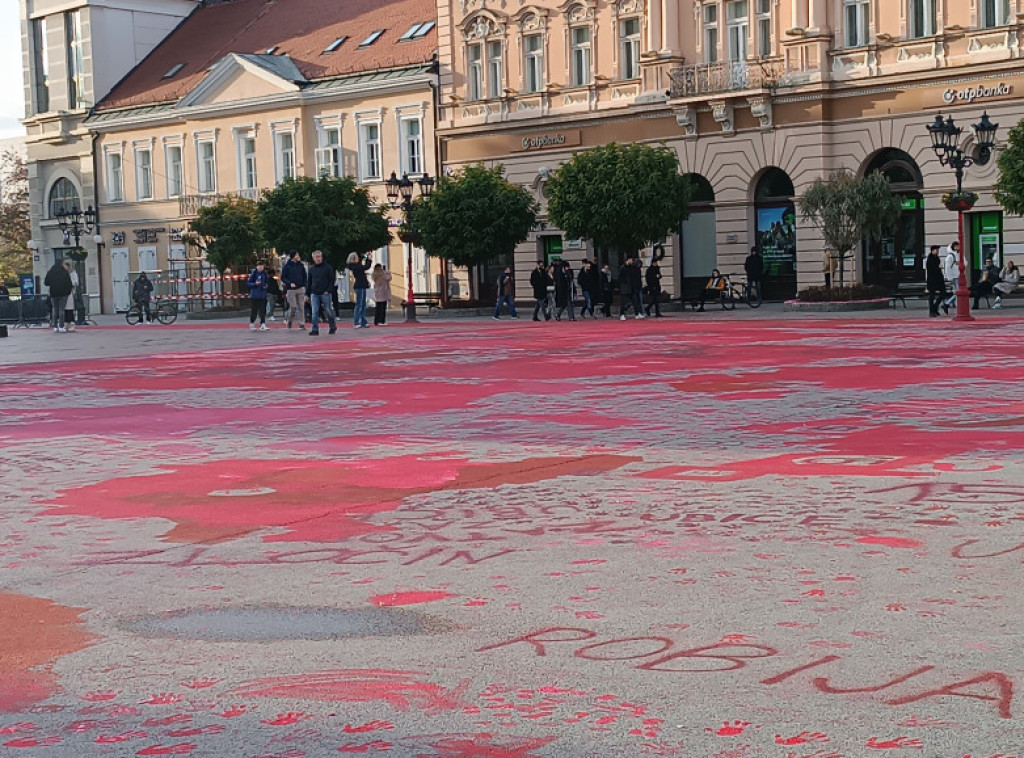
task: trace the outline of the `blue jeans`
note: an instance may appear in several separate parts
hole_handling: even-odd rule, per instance
[[[355,289],[356,301],[354,311],[354,326],[369,326],[366,319],[367,299],[367,289]]]
[[[332,330],[336,328],[336,319],[333,307],[332,298],[330,293],[320,294],[310,293],[310,300],[312,315],[312,332],[319,332],[319,319],[321,304],[327,314],[329,326]]]
[[[517,319],[517,313],[514,305],[512,296],[508,295],[504,295],[499,298],[495,309],[494,316],[496,318],[500,316],[502,305],[507,303],[509,310],[510,316]]]
[[[586,314],[589,310],[590,315],[594,317],[594,307],[591,292],[587,290],[583,290],[584,304],[581,311],[581,316]]]

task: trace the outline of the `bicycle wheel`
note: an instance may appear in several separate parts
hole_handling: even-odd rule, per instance
[[[169,325],[174,323],[178,316],[177,309],[175,305],[171,303],[160,303],[156,309],[156,317],[159,322],[164,325]]]
[[[762,304],[762,300],[760,286],[756,287],[751,287],[749,284],[745,287],[746,301],[749,307],[753,308],[757,308]]]
[[[142,318],[142,312],[139,305],[135,304],[129,308],[126,314],[126,320],[129,325],[135,325],[141,322]]]
[[[733,286],[724,290],[722,294],[722,303],[723,309],[730,310],[734,310],[736,306],[736,294]]]

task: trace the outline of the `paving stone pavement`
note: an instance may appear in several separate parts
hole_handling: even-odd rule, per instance
[[[0,578],[0,755],[298,758],[349,754],[454,758],[625,756],[852,758],[880,755],[973,758],[1024,756],[1020,578],[1024,556],[1024,324],[1010,311],[963,326],[910,313],[824,318],[766,310],[674,315],[661,320],[544,324],[474,321],[354,330],[314,338],[281,328],[253,335],[239,322],[127,328],[110,319],[72,335],[18,329],[0,343]]]

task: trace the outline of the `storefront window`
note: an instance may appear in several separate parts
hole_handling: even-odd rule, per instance
[[[765,297],[774,298],[790,297],[796,293],[796,263],[797,247],[795,206],[792,200],[795,193],[791,178],[779,168],[770,168],[762,176],[755,191],[756,235],[755,243],[760,250],[764,261],[765,287]]]

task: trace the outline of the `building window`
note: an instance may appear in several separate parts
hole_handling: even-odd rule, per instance
[[[478,100],[482,98],[483,88],[482,45],[478,43],[467,46],[468,66],[467,72],[468,80],[468,100]]]
[[[341,152],[340,129],[335,127],[321,129],[320,134],[320,145],[317,151],[317,175],[321,177],[326,176],[335,178],[340,177],[341,161]]]
[[[757,46],[758,57],[766,57],[771,56],[773,51],[772,41],[772,23],[771,8],[772,0],[756,0],[757,14],[757,33],[758,35]]]
[[[239,188],[243,190],[255,190],[258,186],[256,144],[255,135],[249,131],[238,135],[238,144]]]
[[[106,154],[106,170],[107,200],[112,203],[119,202],[123,202],[124,198],[123,185],[123,162],[121,153],[117,152],[112,152]]]
[[[1009,24],[1012,22],[1010,0],[980,0],[981,12],[981,26],[984,28],[990,28]]]
[[[541,34],[534,34],[523,37],[524,51],[524,66],[525,78],[524,83],[525,91],[531,93],[539,92],[544,85],[543,62],[543,40]]]
[[[589,27],[575,27],[570,30],[571,42],[571,78],[572,86],[578,87],[589,85],[591,80],[591,31]]]
[[[628,80],[639,78],[639,62],[641,38],[639,17],[622,20],[619,25],[620,33],[621,79]]]
[[[280,183],[288,179],[292,179],[296,177],[295,159],[294,132],[280,132],[275,134],[275,164],[276,182]]]
[[[380,123],[365,123],[360,125],[359,131],[360,143],[360,176],[363,181],[381,178],[381,154]]]
[[[35,102],[36,112],[41,113],[49,110],[49,69],[46,45],[46,18],[32,19],[33,71],[34,76]]]
[[[917,38],[932,36],[936,34],[936,9],[935,0],[909,0],[910,8],[909,18],[910,22],[910,37]]]
[[[152,148],[136,148],[134,153],[136,172],[136,192],[137,200],[147,200],[153,198],[153,183]]]
[[[488,96],[495,99],[501,95],[502,85],[503,57],[502,42],[499,40],[487,42],[488,66]]]
[[[68,103],[69,109],[76,109],[84,106],[82,101],[83,54],[82,15],[80,10],[74,10],[65,14],[65,36],[67,51]]]
[[[712,2],[703,6],[703,21],[704,33],[703,40],[705,61],[710,64],[716,63],[718,59],[719,31],[718,24],[718,6]]]
[[[422,121],[419,117],[400,120],[400,128],[402,143],[402,171],[410,175],[422,174],[424,172],[423,159]]]
[[[199,193],[215,193],[217,186],[216,176],[217,172],[216,163],[215,144],[213,140],[204,140],[197,143]]]
[[[850,48],[869,44],[870,20],[870,0],[844,0],[844,7],[845,45]]]
[[[165,155],[167,171],[167,194],[169,198],[182,196],[184,183],[183,176],[182,146],[178,145],[170,145],[165,147]]]
[[[71,181],[65,178],[59,178],[53,185],[50,191],[49,198],[49,218],[56,218],[60,211],[71,211],[74,209],[80,209],[80,201],[78,193],[75,187]]]
[[[732,0],[726,4],[727,27],[728,33],[728,56],[730,61],[738,62],[747,60],[748,54],[749,22],[748,14],[749,10],[749,0]]]

